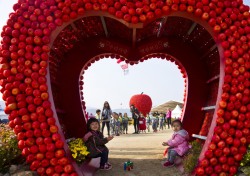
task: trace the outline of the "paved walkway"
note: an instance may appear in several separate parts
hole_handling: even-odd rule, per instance
[[[129,134],[124,134],[120,136],[115,136],[115,138],[107,144],[110,151],[109,160],[113,167],[110,171],[103,171],[99,170],[96,174],[96,176],[178,176],[182,175],[180,171],[176,167],[169,168],[165,168],[160,164],[163,159],[163,154],[165,147],[161,145],[163,141],[165,141],[172,136],[172,130],[168,129],[155,133],[152,132],[140,134],[131,134],[133,131],[133,127],[129,125]],[[123,171],[123,163],[128,160],[133,161],[134,165],[134,169],[130,171]]]

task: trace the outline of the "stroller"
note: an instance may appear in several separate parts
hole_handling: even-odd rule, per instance
[[[139,120],[138,131],[139,133],[144,131],[146,134],[146,119],[144,117],[140,117]]]

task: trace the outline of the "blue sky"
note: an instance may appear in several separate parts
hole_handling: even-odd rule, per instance
[[[182,101],[183,97],[184,81],[178,69],[173,63],[157,59],[152,59],[133,66],[129,66],[129,73],[125,76],[119,64],[118,66],[115,59],[104,59],[95,63],[85,72],[84,79],[84,95],[87,107],[101,108],[105,100],[109,101],[112,108],[128,108],[129,99],[133,95],[143,92],[151,97],[153,102],[153,106],[158,105],[170,100]],[[12,6],[18,0],[0,0],[0,30],[4,24],[5,25],[8,15],[12,10]],[[245,0],[244,3],[250,5],[250,0]]]

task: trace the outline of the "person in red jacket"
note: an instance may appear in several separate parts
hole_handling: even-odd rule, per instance
[[[177,155],[181,156],[185,155],[188,151],[189,149],[189,145],[188,141],[189,139],[189,135],[187,131],[182,128],[182,122],[179,120],[174,120],[172,123],[172,128],[174,132],[171,139],[166,142],[163,142],[162,145],[165,146],[169,146],[167,150],[168,156],[167,160],[164,164],[165,167],[169,167],[174,166],[174,162]]]

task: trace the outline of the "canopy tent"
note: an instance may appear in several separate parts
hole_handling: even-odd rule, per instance
[[[151,112],[153,112],[166,113],[168,109],[173,110],[174,110],[177,105],[181,108],[183,107],[183,103],[171,100],[167,102],[151,109]]]
[[[178,104],[177,104],[173,111],[172,112],[172,117],[175,118],[180,118],[181,116],[182,110]]]

